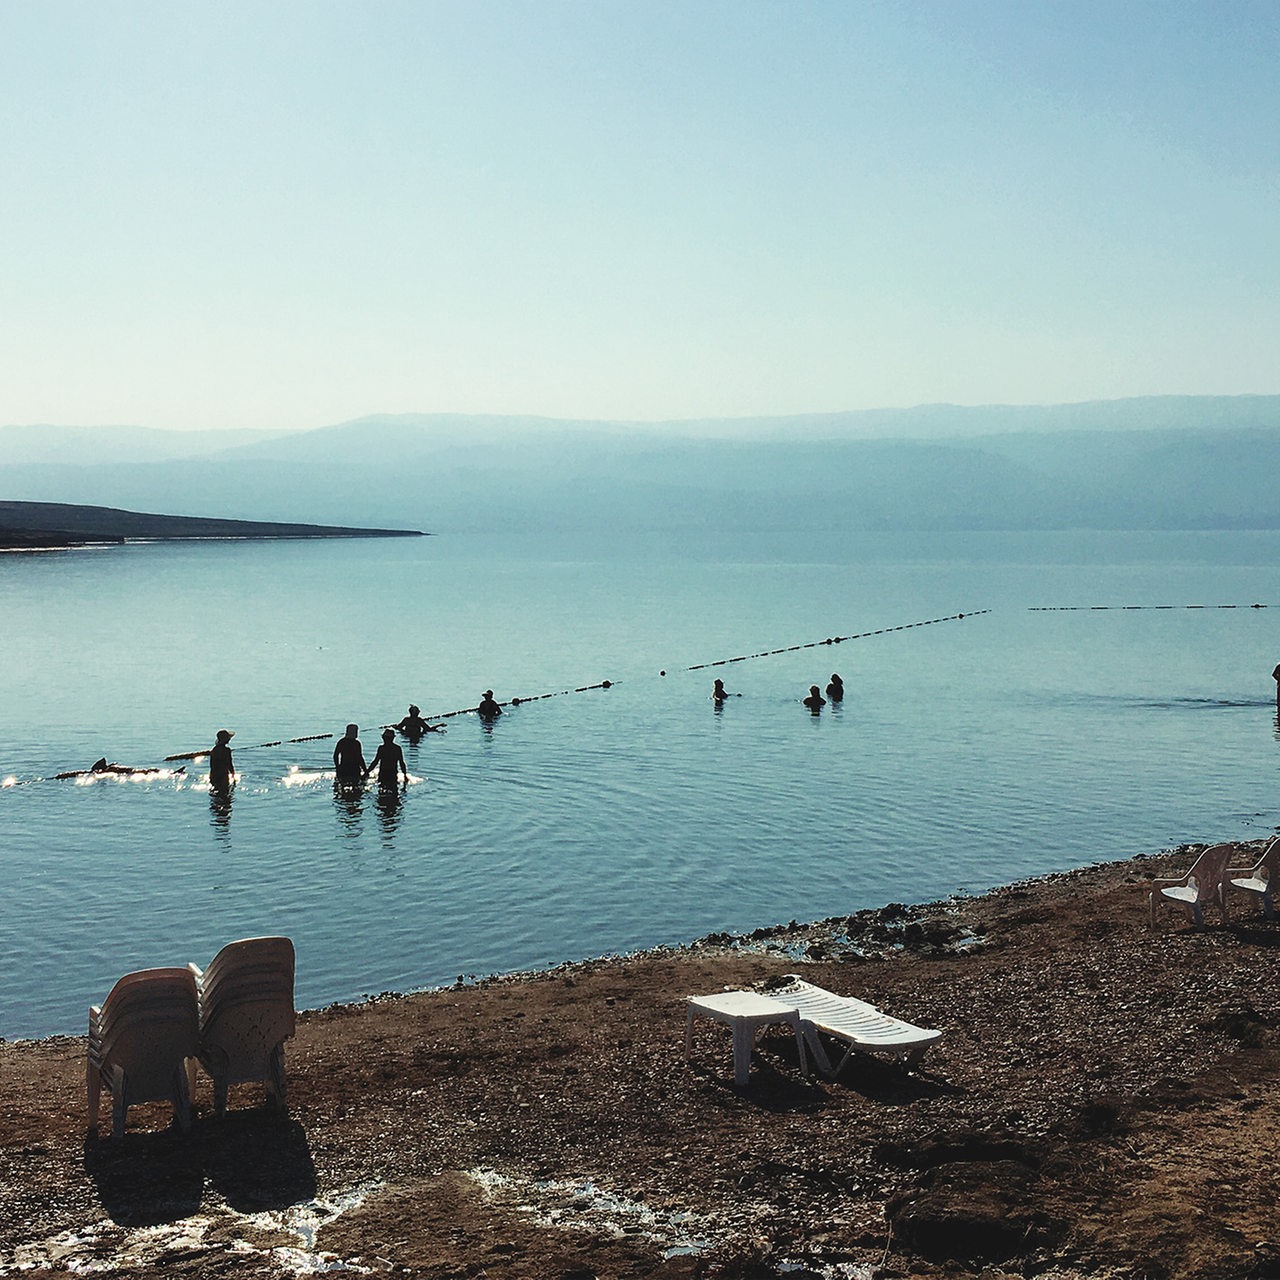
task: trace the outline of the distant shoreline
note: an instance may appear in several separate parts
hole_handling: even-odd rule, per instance
[[[94,546],[120,546],[143,542],[172,541],[237,541],[354,538],[416,537],[431,536],[419,530],[372,528],[211,518],[134,512],[120,509],[72,504],[0,501],[0,552],[69,550]]]

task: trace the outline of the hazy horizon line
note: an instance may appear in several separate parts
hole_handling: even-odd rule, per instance
[[[375,421],[414,419],[485,421],[495,423],[544,423],[564,426],[671,427],[706,425],[747,425],[781,420],[816,421],[942,411],[975,412],[985,411],[1079,409],[1104,406],[1204,401],[1280,400],[1280,391],[1270,392],[1198,393],[1163,393],[1057,401],[927,401],[898,405],[883,405],[854,409],[782,411],[742,414],[652,418],[565,416],[536,412],[493,412],[478,410],[374,410],[353,417],[325,421],[310,426],[254,427],[238,426],[216,427],[159,426],[133,422],[56,422],[44,421],[0,423],[0,430],[127,431],[178,434],[187,436],[240,434],[249,435],[293,435]]]

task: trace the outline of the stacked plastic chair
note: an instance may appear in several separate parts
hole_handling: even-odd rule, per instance
[[[188,968],[158,968],[135,972],[119,979],[102,1005],[89,1008],[87,1075],[86,1080],[90,1132],[97,1133],[102,1088],[109,1090],[113,1101],[113,1138],[124,1134],[128,1107],[137,1102],[171,1100],[175,1118],[184,1131],[189,1129],[191,1118],[191,1079],[199,1049],[199,1008],[196,981]]]
[[[288,937],[265,937],[236,941],[222,948],[203,972],[194,965],[188,966],[199,993],[199,1060],[213,1080],[215,1111],[225,1112],[230,1085],[263,1081],[269,1098],[282,1111],[286,1106],[284,1043],[295,1031],[294,989],[295,951]]]

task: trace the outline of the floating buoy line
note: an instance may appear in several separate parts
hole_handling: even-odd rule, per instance
[[[1209,610],[1216,609],[1223,610],[1246,609],[1260,610],[1270,607],[1260,602],[1246,605],[1230,604],[1207,605],[1203,604],[1177,605],[1117,605],[1069,606],[1030,606],[1027,611],[1040,612],[1087,611],[1135,611],[1148,610],[1159,611],[1182,610]]]
[[[693,664],[682,669],[690,672],[711,669],[764,658],[841,644],[989,614],[991,609],[982,609],[842,635]],[[1268,604],[1254,603],[1246,605],[1228,604],[1158,605],[1028,606],[1030,612],[1081,612],[1153,610],[1266,609]],[[515,707],[556,697],[610,689],[617,682],[606,679],[596,683],[527,696],[517,696],[497,705],[501,707]],[[337,732],[322,732],[277,739],[255,744],[239,744],[236,751],[257,750],[336,739]],[[208,756],[211,748],[169,754],[163,758],[166,764],[198,760]],[[476,712],[473,706],[430,714],[424,718],[429,722],[446,720]],[[0,784],[6,787],[47,780],[39,778],[21,780],[9,777]],[[395,724],[381,725],[380,729],[397,728]],[[658,674],[667,675],[665,668]]]
[[[697,664],[684,669],[690,671],[708,669],[785,653],[794,652],[826,646],[952,621],[957,621],[990,613],[990,609],[984,609],[872,630],[847,636],[837,636],[815,641],[762,651],[756,653]]]

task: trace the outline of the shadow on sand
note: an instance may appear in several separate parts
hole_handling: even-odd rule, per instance
[[[164,1131],[127,1133],[118,1141],[90,1136],[85,1143],[85,1168],[95,1183],[104,1210],[113,1222],[122,1227],[156,1226],[189,1217],[200,1209],[206,1182],[235,1212],[248,1213],[277,1209],[315,1198],[317,1176],[304,1129],[295,1119],[261,1108],[199,1118],[186,1135],[174,1126]]]

